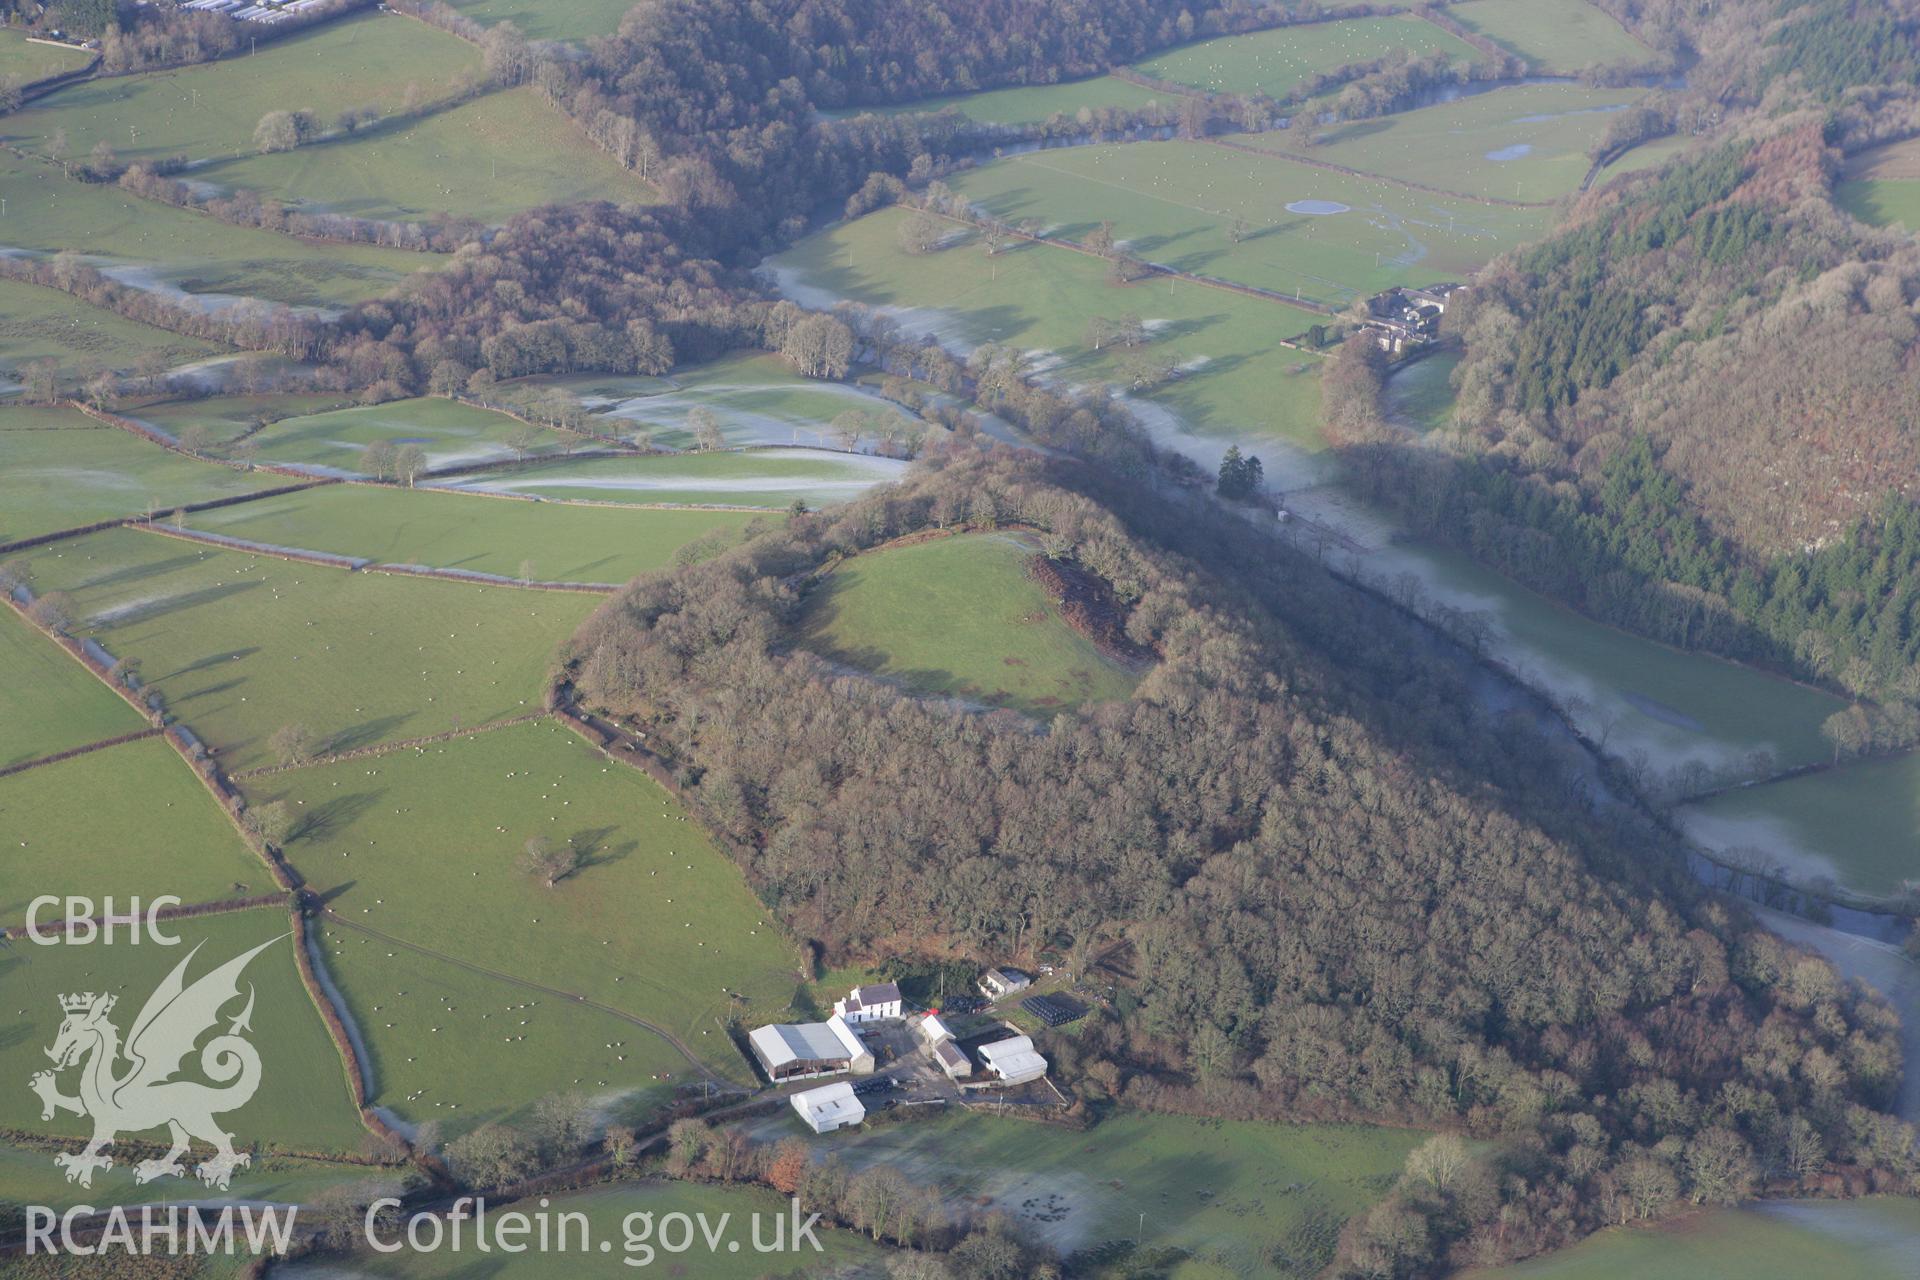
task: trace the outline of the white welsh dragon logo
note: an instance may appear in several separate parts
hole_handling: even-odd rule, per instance
[[[260,1086],[261,1066],[258,1052],[240,1033],[249,1031],[255,996],[249,985],[246,1005],[224,1033],[212,1037],[199,1052],[199,1071],[222,1088],[174,1077],[203,1034],[218,1024],[221,1009],[240,995],[239,977],[248,963],[280,938],[254,948],[187,986],[184,975],[199,945],[159,985],[132,1024],[123,1048],[118,1030],[108,1019],[117,999],[88,993],[60,997],[65,1016],[54,1045],[46,1051],[55,1069],[35,1074],[29,1085],[42,1101],[44,1121],[61,1111],[91,1117],[95,1130],[84,1151],[54,1156],[69,1181],[90,1188],[94,1171],[112,1168],[113,1159],[100,1153],[121,1133],[167,1127],[172,1146],[165,1157],[135,1164],[136,1183],[187,1175],[181,1160],[195,1138],[214,1147],[215,1154],[194,1171],[208,1187],[226,1190],[234,1170],[250,1164],[250,1155],[234,1152],[232,1137],[213,1118],[247,1104]],[[59,1093],[55,1075],[76,1065],[80,1070],[78,1097]]]

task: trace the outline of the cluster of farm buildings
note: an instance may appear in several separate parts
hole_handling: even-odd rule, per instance
[[[1010,1024],[999,1024],[1006,1035],[977,1042],[969,1051],[937,1010],[909,1011],[895,982],[860,986],[834,1004],[832,1015],[824,1022],[772,1024],[756,1028],[747,1037],[748,1048],[760,1069],[773,1084],[834,1076],[870,1077],[876,1072],[876,1055],[868,1040],[905,1032],[911,1057],[929,1060],[953,1085],[964,1091],[1011,1088],[1044,1078],[1049,1065],[1030,1039]],[[861,1096],[865,1089],[845,1079],[790,1095],[789,1102],[802,1120],[818,1135],[863,1122],[866,1112]],[[1014,994],[1030,985],[1030,979],[1014,970],[993,969],[981,980],[981,992],[991,1000]]]
[[[238,21],[247,21],[265,24],[281,22],[330,2],[330,0],[288,0],[284,3],[261,3],[256,0],[185,0],[180,6],[184,10],[220,13]]]
[[[1453,283],[1442,283],[1423,288],[1395,287],[1366,300],[1367,318],[1360,323],[1360,330],[1372,337],[1382,351],[1396,356],[1431,342],[1437,337],[1442,319],[1452,298],[1467,287]]]

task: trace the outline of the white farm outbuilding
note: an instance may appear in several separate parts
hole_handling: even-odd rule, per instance
[[[979,1046],[976,1052],[987,1069],[1002,1083],[1008,1085],[1019,1084],[1045,1076],[1048,1062],[1034,1048],[1032,1040],[1024,1034]]]
[[[790,1103],[803,1122],[816,1134],[824,1134],[841,1128],[859,1124],[864,1120],[865,1108],[850,1083],[842,1081],[797,1093],[790,1097]]]
[[[771,1082],[849,1072],[865,1075],[875,1070],[875,1059],[843,1017],[837,1014],[824,1023],[768,1025],[756,1029],[748,1035],[749,1047]]]

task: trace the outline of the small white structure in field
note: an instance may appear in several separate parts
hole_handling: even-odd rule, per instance
[[[848,997],[834,1003],[834,1012],[850,1023],[857,1023],[887,1019],[900,1019],[903,1015],[903,1004],[900,990],[895,982],[855,987]]]
[[[1020,1035],[980,1046],[977,1051],[986,1068],[1005,1085],[1015,1085],[1039,1078],[1047,1072],[1047,1063],[1044,1057],[1036,1052],[1029,1037]]]
[[[803,1122],[816,1134],[825,1134],[841,1128],[859,1124],[864,1120],[865,1109],[850,1083],[842,1081],[791,1095],[790,1103]]]

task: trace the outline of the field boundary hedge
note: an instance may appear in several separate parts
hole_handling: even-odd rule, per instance
[[[158,726],[150,726],[144,729],[112,737],[62,751],[51,755],[17,763],[0,769],[0,780],[38,768],[59,763],[111,747],[160,735],[165,730]]]
[[[278,893],[219,899],[203,903],[181,905],[156,909],[152,914],[155,920],[173,920],[234,913],[274,905],[285,905],[287,894]],[[64,919],[34,926],[38,932],[47,934],[64,933],[72,923],[99,923],[105,917],[89,917],[82,920]],[[25,937],[24,925],[11,930],[0,929],[0,937]]]
[[[121,429],[185,457],[242,472],[259,471],[292,477],[310,483],[326,482],[327,478],[287,465],[268,462],[254,462],[244,463],[209,457],[189,451],[180,445],[177,439],[165,432],[141,421],[92,406],[81,400],[70,399],[65,402],[67,406],[101,423]]]
[[[290,910],[290,920],[294,943],[297,969],[304,989],[318,1012],[333,1044],[349,1089],[349,1093],[362,1124],[368,1131],[410,1153],[418,1164],[422,1159],[410,1142],[378,1115],[369,1102],[369,1066],[360,1058],[342,1012],[328,995],[315,966],[309,937],[308,916],[309,896],[303,891],[297,894]]]
[[[1322,316],[1339,315],[1339,309],[1330,305],[1247,284],[1190,272],[1142,259],[1130,259],[1147,273],[1181,279],[1200,285],[1277,303]],[[918,203],[906,202],[907,206],[962,225],[983,228],[991,227],[1013,238],[1035,244],[1062,247],[1103,261],[1114,262],[1119,255],[1104,254],[1070,238],[1025,232],[990,218],[962,216],[941,210],[930,209]],[[1242,145],[1238,148],[1254,154],[1271,156],[1275,154]],[[1291,341],[1280,340],[1279,345],[1295,349],[1306,349]]]
[[[1524,209],[1558,208],[1559,201],[1523,201],[1458,192],[1405,179],[1358,169],[1328,161],[1288,152],[1273,151],[1222,138],[1208,138],[1203,141],[1226,149],[1317,168],[1364,180],[1378,181],[1412,191],[1491,206]]]
[[[231,775],[232,782],[274,776],[296,770],[376,757],[477,735],[512,726],[546,719],[547,713],[543,711],[522,714],[482,725],[450,730],[434,735],[355,748],[344,752],[324,754],[302,762],[257,766]]]
[[[360,569],[372,564],[371,560],[273,544],[143,520],[132,523],[129,527],[160,536],[212,546],[222,549],[262,555],[351,571]]]

